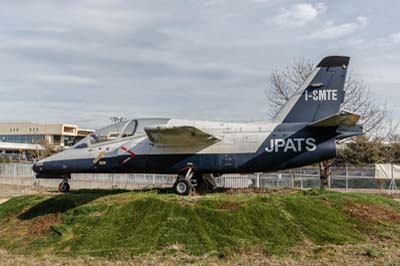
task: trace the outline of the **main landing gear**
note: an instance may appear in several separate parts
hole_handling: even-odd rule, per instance
[[[188,179],[184,178],[179,178],[178,176],[178,178],[174,185],[174,190],[176,194],[184,196],[189,195],[193,188],[192,184],[191,183]]]
[[[201,194],[206,193],[213,192],[216,187],[215,181],[210,174],[204,174],[196,172],[193,167],[189,167],[184,169],[179,173],[176,181],[173,187],[176,194],[180,195],[185,196],[189,195],[191,191],[194,191]]]
[[[59,192],[66,193],[70,191],[70,186],[68,182],[68,178],[66,178],[68,177],[64,178],[62,182],[59,184],[58,189]]]

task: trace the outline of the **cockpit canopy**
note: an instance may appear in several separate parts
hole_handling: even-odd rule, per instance
[[[165,118],[146,118],[142,119],[136,119],[119,122],[110,125],[98,130],[91,134],[86,137],[73,146],[74,149],[86,148],[93,145],[104,142],[135,136],[141,136],[145,135],[144,127],[167,124],[166,123],[170,120]]]

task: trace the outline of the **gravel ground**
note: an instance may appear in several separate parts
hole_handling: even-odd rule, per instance
[[[239,254],[221,258],[217,256],[209,256],[197,257],[184,254],[178,250],[175,254],[159,252],[158,254],[150,254],[120,261],[111,261],[106,259],[92,258],[87,257],[83,258],[72,258],[52,256],[42,256],[36,257],[21,255],[16,255],[0,249],[0,266],[6,265],[23,266],[40,266],[83,265],[92,266],[107,265],[111,266],[132,265],[164,265],[168,266],[181,265],[246,265],[287,266],[301,266],[305,265],[320,266],[341,266],[345,265],[354,266],[370,266],[375,265],[390,266],[400,265],[400,248],[397,246],[381,243],[372,245],[358,245],[315,247],[305,244],[286,255],[278,256],[269,256],[260,252],[255,251],[250,253]]]
[[[27,186],[11,185],[0,184],[0,204],[6,201],[10,198],[18,196],[27,195],[37,194],[50,193],[55,193],[55,192],[43,187],[31,187]]]

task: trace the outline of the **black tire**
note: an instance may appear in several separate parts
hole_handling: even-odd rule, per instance
[[[175,183],[173,187],[175,192],[177,195],[186,196],[190,194],[192,187],[192,186],[190,181],[184,178],[182,179],[178,179]]]
[[[215,190],[214,186],[209,181],[204,178],[202,174],[199,173],[193,177],[196,181],[196,185],[195,189],[196,193],[202,194],[213,193]]]
[[[66,193],[70,191],[70,187],[69,183],[63,181],[63,182],[60,183],[58,189],[59,192]]]
[[[207,181],[207,193],[214,193],[216,191],[216,187],[213,187],[215,186]]]

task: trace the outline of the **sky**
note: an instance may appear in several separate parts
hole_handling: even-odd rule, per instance
[[[109,123],[109,117],[169,117],[212,120],[250,121],[267,119],[267,101],[265,90],[269,75],[273,69],[282,68],[300,56],[316,63],[327,55],[346,55],[351,57],[349,70],[367,83],[372,89],[376,101],[389,106],[395,119],[400,119],[400,0],[378,1],[374,0],[300,1],[277,0],[99,0],[0,0],[0,121],[26,121],[48,123],[73,123],[85,128],[98,128]]]

